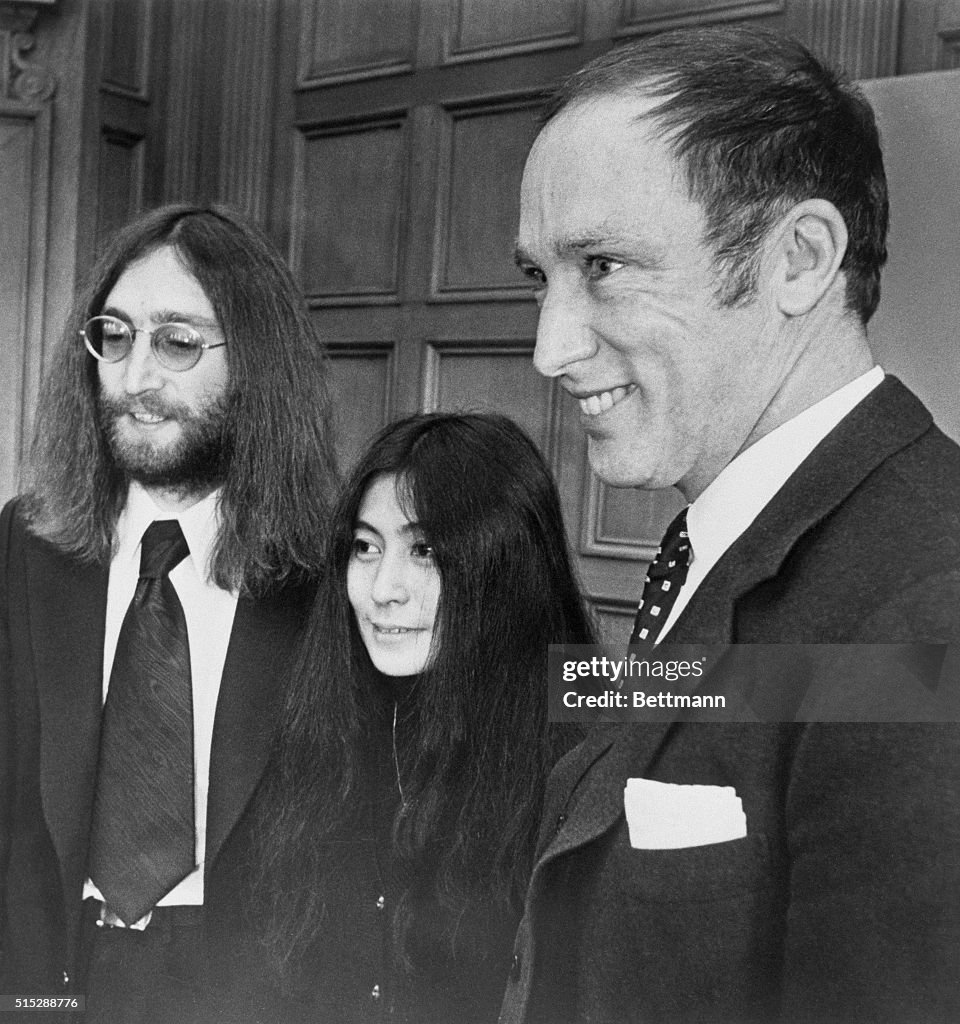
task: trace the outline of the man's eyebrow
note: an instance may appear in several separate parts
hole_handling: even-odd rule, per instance
[[[190,314],[174,310],[158,310],[151,314],[151,320],[155,323],[183,323],[197,327],[219,328],[219,324],[216,320],[194,314]]]
[[[620,254],[638,259],[648,266],[661,266],[664,261],[664,254],[661,248],[653,245],[647,240],[633,234],[619,234],[615,235],[597,232],[588,235],[564,236],[552,240],[550,244],[551,252],[561,258],[578,256],[585,252],[608,251],[611,255]],[[514,251],[515,262],[520,266],[536,264],[536,261],[519,242]]]
[[[131,317],[124,311],[118,307],[112,306],[105,306],[100,312],[100,316],[110,316],[129,322],[131,321]]]
[[[638,259],[648,265],[658,265],[663,262],[664,254],[661,248],[651,244],[650,240],[635,234],[622,232],[615,234],[598,232],[594,234],[559,238],[555,243],[555,251],[561,256],[576,256],[586,252],[606,252],[610,255],[623,255]]]
[[[598,244],[601,240],[592,237],[588,238],[579,238],[561,239],[551,242],[550,247],[551,251],[561,256],[580,253],[580,251],[591,248]],[[536,265],[536,261],[519,241],[514,248],[514,261],[519,266]]]
[[[216,320],[172,310],[156,310],[150,316],[150,321],[156,325],[168,323],[182,323],[199,328],[219,329],[219,324]],[[118,307],[109,306],[103,309],[101,315],[111,316],[132,323],[132,317],[127,313]]]

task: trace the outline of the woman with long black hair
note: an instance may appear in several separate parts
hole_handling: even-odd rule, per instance
[[[534,851],[545,779],[555,761],[579,739],[575,730],[547,723],[546,647],[551,643],[592,643],[595,636],[571,567],[555,483],[537,448],[515,424],[500,415],[432,414],[411,417],[384,429],[357,465],[334,512],[325,575],[286,693],[274,763],[260,797],[259,865],[254,894],[264,953],[287,995],[276,1019],[347,1022],[387,1018],[421,1023],[495,1021],[512,960],[512,944]],[[256,998],[252,1019],[270,1017]]]

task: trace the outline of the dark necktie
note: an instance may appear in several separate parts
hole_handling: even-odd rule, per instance
[[[141,918],[175,885],[195,868],[195,853],[192,689],[187,629],[183,609],[167,574],[190,553],[177,520],[154,521],[144,534],[141,547],[140,580],[121,626],[103,714],[97,784],[92,823],[89,874],[110,908],[129,926]]]
[[[655,643],[686,579],[692,552],[687,533],[685,507],[671,523],[666,532],[654,561],[648,569],[629,644],[651,644]]]

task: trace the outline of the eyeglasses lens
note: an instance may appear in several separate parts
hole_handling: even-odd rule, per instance
[[[122,321],[111,318],[102,317],[90,320],[85,327],[85,334],[95,354],[106,362],[114,362],[122,360],[128,353],[132,344],[132,337],[128,326]]]
[[[162,325],[151,334],[151,343],[154,354],[161,363],[169,369],[180,371],[189,369],[196,365],[203,351],[203,339],[195,329],[187,325],[171,323]],[[128,324],[114,317],[103,316],[90,319],[84,327],[84,336],[91,351],[97,358],[109,363],[118,362],[127,357],[133,344],[133,334]]]
[[[202,353],[202,339],[194,329],[185,325],[173,324],[165,324],[155,331],[152,339],[154,351],[161,362],[169,368],[176,370],[184,370],[192,368],[198,361]]]

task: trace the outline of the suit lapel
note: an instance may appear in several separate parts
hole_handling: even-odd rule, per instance
[[[213,731],[208,795],[205,873],[207,878],[227,837],[241,816],[261,778],[268,759],[277,712],[280,686],[302,617],[303,593],[291,590],[284,595],[257,600],[242,596],[239,601],[224,667]]]
[[[889,376],[818,445],[742,535],[711,570],[675,623],[667,639],[672,643],[730,643],[736,640],[734,621],[737,602],[764,581],[776,576],[788,555],[801,538],[833,512],[883,461],[918,438],[933,422],[923,404],[894,377]]]
[[[44,816],[59,860],[69,922],[76,916],[86,870],[90,817],[96,781],[102,699],[102,678],[108,574],[106,568],[79,564],[42,542],[28,539],[25,555],[26,588],[40,719],[40,784]],[[290,652],[310,594],[292,587],[281,595],[257,601],[243,596],[239,601],[225,663],[214,728],[208,799],[207,872],[246,805],[264,770],[275,720],[276,696],[286,654]]]
[[[625,785],[628,778],[640,774],[653,758],[671,723],[597,725],[582,743],[559,762],[549,780],[538,850],[537,871],[553,859],[593,840],[609,830],[623,814]]]
[[[76,564],[44,543],[29,542],[36,555],[28,560],[27,594],[40,717],[40,782],[44,816],[58,857],[69,919],[80,904],[80,895],[86,868],[86,852],[97,765],[102,694],[103,653],[108,573],[103,568]]]

